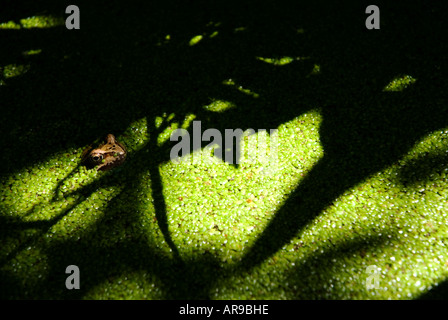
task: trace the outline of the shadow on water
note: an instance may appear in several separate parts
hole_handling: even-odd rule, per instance
[[[292,2],[269,3],[221,1],[211,3],[200,1],[126,4],[118,1],[79,2],[82,17],[81,30],[68,32],[64,27],[41,29],[0,30],[0,46],[9,48],[0,52],[0,65],[31,65],[30,71],[20,76],[5,80],[6,85],[0,86],[0,98],[5,110],[1,128],[2,174],[10,174],[45,159],[56,152],[72,147],[78,148],[112,131],[119,137],[133,121],[146,117],[151,124],[158,115],[174,113],[179,122],[189,114],[195,114],[203,128],[215,128],[222,132],[228,128],[276,128],[281,124],[311,110],[319,109],[323,119],[319,132],[324,155],[284,204],[233,272],[250,270],[274,254],[341,194],[376,172],[395,162],[426,134],[448,126],[446,93],[447,47],[443,38],[442,9],[422,3],[402,7],[392,4],[381,5],[381,30],[366,31],[364,6],[358,3]],[[29,291],[22,281],[7,273],[1,273],[1,279],[12,292],[2,291],[1,297],[81,298],[90,290],[127,272],[143,272],[162,289],[161,298],[208,299],[219,278],[230,275],[211,254],[182,258],[170,236],[159,166],[168,161],[173,142],[158,146],[156,138],[163,128],[149,127],[150,141],[144,148],[133,153],[122,170],[127,174],[126,180],[108,177],[81,191],[86,197],[100,184],[123,185],[123,193],[136,193],[142,172],[149,172],[157,223],[173,256],[165,256],[144,233],[131,234],[122,241],[113,241],[114,230],[131,231],[141,218],[136,210],[123,219],[117,200],[111,200],[106,209],[107,215],[89,229],[90,235],[85,239],[54,243],[44,248],[49,265],[48,278]],[[3,22],[37,14],[64,14],[65,7],[51,1],[27,7],[29,0],[10,5],[0,17]],[[84,292],[69,292],[55,284],[64,282],[67,275],[63,272],[74,260],[83,272]],[[410,75],[418,81],[401,92],[384,92],[384,87],[399,75]],[[202,108],[216,100],[228,101],[237,106],[220,114]],[[18,230],[37,227],[25,222],[10,221],[3,216],[1,228]],[[258,57],[267,58],[294,57],[290,64],[279,66],[261,61]],[[39,55],[29,56],[21,54],[30,49],[42,49]],[[57,220],[38,226],[44,233]],[[200,41],[196,44],[190,42],[197,35]],[[443,166],[445,158],[436,160]]]
[[[427,292],[421,295],[418,299],[421,300],[446,300],[448,297],[448,281],[446,280],[441,283],[440,283],[436,286],[435,286]]]

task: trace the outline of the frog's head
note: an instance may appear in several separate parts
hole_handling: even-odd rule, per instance
[[[95,149],[91,151],[89,155],[89,159],[91,163],[96,165],[104,162],[104,157],[105,151],[104,151],[100,149]]]
[[[85,156],[83,156],[83,160],[82,161],[84,165],[90,169],[98,166],[103,164],[104,163],[106,159],[106,155],[104,150],[100,149],[94,149],[89,152],[86,152]]]
[[[100,144],[97,148],[92,150],[91,146],[85,150],[82,155],[82,163],[90,169],[95,167],[99,170],[103,171],[108,170],[121,164],[125,161],[126,155],[126,148],[122,144],[115,140],[115,137],[110,133],[106,138],[106,143]]]

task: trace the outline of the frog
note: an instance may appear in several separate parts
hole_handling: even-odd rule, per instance
[[[98,172],[99,171],[106,171],[118,166],[122,164],[126,160],[127,151],[124,145],[117,141],[113,134],[108,134],[106,137],[104,142],[100,144],[97,148],[93,149],[92,146],[87,147],[83,152],[81,158],[81,163],[90,169],[96,168]]]

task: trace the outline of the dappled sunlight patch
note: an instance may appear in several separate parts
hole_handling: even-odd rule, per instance
[[[117,137],[117,140],[124,144],[130,154],[138,151],[145,147],[149,140],[148,120],[145,116],[131,123],[124,132],[122,137]],[[150,125],[156,127],[156,128],[161,126],[164,120],[163,117],[156,117]]]
[[[20,24],[13,21],[6,22],[0,24],[0,29],[19,29],[46,28],[50,28],[59,26],[64,25],[65,21],[62,17],[57,17],[50,15],[43,15],[39,16],[34,16],[22,19],[20,19]]]
[[[233,79],[227,79],[222,82],[224,85],[231,86],[235,88],[239,91],[247,95],[257,98],[260,96],[258,93],[252,91],[252,90],[246,88],[242,88],[244,87],[240,85],[237,85]]]
[[[295,61],[301,61],[311,59],[308,57],[295,57],[284,56],[286,57],[276,58],[270,58],[260,57],[256,57],[256,59],[276,66],[281,66],[289,64]]]
[[[320,141],[319,132],[319,128],[323,118],[319,109],[314,109],[290,121],[279,126],[278,137],[279,135],[278,148],[278,159],[279,159],[275,176],[276,181],[282,182],[284,189],[279,193],[283,194],[279,200],[279,204],[283,203],[295,189],[300,182],[305,178],[307,174],[324,155],[324,151]]]
[[[156,128],[160,128],[163,123],[169,123],[174,117],[175,119],[175,115],[176,114],[172,113],[168,115],[165,113],[161,116],[159,116],[155,117],[155,126]]]
[[[418,80],[409,75],[402,75],[404,76],[399,76],[395,78],[388,84],[384,87],[383,91],[390,92],[397,92],[402,91],[417,81]]]
[[[202,41],[207,38],[212,39],[218,36],[220,32],[216,29],[221,26],[221,22],[215,22],[211,21],[205,25],[205,28],[209,30],[201,34],[193,36],[188,42],[189,46],[194,46],[198,44]]]
[[[318,128],[322,119],[319,111],[312,111],[278,127],[278,146],[273,147],[273,137],[268,135],[269,131],[261,131],[251,135],[247,130],[240,140],[243,147],[240,164],[235,167],[214,156],[207,149],[197,150],[183,161],[177,163],[167,162],[160,167],[170,231],[174,242],[182,253],[188,255],[196,255],[206,251],[218,255],[223,263],[236,263],[262,232],[283,202],[294,189],[305,174],[320,158],[323,154],[319,141]],[[277,162],[270,162],[273,151],[278,152]],[[295,129],[300,122],[300,130]],[[259,148],[262,140],[264,148]],[[195,157],[203,161],[194,161]]]
[[[247,28],[242,26],[241,27],[237,27],[233,29],[233,32],[236,33],[242,32],[247,30]]]
[[[172,122],[174,123],[171,123],[158,135],[157,140],[157,144],[158,146],[162,146],[165,142],[169,140],[173,132],[178,129],[178,123],[176,122]]]
[[[181,128],[186,130],[187,129],[189,128],[192,122],[196,117],[196,115],[191,113],[188,113],[183,120],[183,122],[181,126]]]
[[[165,113],[161,116],[159,116],[155,117],[155,127],[160,130],[157,137],[157,146],[161,146],[169,139],[171,135],[179,126],[178,122],[171,121],[175,118],[175,113],[172,113],[168,115]]]
[[[18,24],[13,21],[9,21],[0,24],[0,29],[7,29],[14,30],[18,30],[22,28],[21,24]]]
[[[214,37],[218,36],[219,32],[217,31],[212,32],[209,36],[209,38],[216,38]]]
[[[0,68],[0,70],[3,70],[3,75],[5,79],[7,79],[19,76],[24,74],[29,71],[30,67],[30,65],[26,65],[10,64],[11,65],[7,65],[2,68]]]
[[[27,29],[34,28],[50,28],[64,25],[64,19],[60,17],[56,17],[51,15],[46,15],[42,16],[35,16],[19,20],[23,28]]]
[[[203,38],[203,35],[197,35],[193,37],[192,37],[189,42],[189,46],[193,46],[198,44]]]
[[[31,56],[40,54],[42,51],[42,49],[33,49],[31,50],[27,50],[22,52],[22,55],[27,56]]]
[[[214,100],[214,101],[207,105],[203,107],[205,110],[213,112],[223,112],[236,107],[234,103],[228,101],[220,100]]]

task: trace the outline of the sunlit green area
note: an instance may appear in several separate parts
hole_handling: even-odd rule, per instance
[[[37,49],[35,50],[28,50],[23,52],[22,54],[26,56],[36,55],[41,53],[42,51],[41,49]]]
[[[235,105],[227,101],[217,100],[203,107],[206,109],[206,110],[214,112],[224,112],[224,111],[235,107]]]
[[[13,64],[11,65],[7,65],[4,67],[3,68],[3,75],[5,79],[14,77],[19,76],[27,72],[29,68],[29,65],[17,65]]]
[[[202,35],[196,35],[198,36],[194,36],[189,42],[190,47],[191,46],[195,45],[201,41],[203,37]]]
[[[290,57],[283,57],[278,59],[268,58],[258,57],[256,58],[267,63],[273,64],[276,65],[285,65],[290,63],[294,61],[294,58]]]
[[[403,76],[394,78],[384,89],[384,91],[401,91],[405,89],[416,81],[416,79],[411,76],[407,75]]]
[[[249,89],[242,87],[244,86],[238,85],[237,84],[233,79],[227,79],[222,82],[222,84],[233,87],[237,90],[247,95],[257,98],[259,97],[259,94],[258,94],[254,92]]]
[[[411,27],[400,5],[378,5],[382,9],[381,32],[364,30],[364,8],[356,2],[285,2],[255,5],[226,1],[177,4],[140,2],[135,7],[117,0],[106,7],[80,0],[81,30],[65,30],[65,6],[20,1],[0,15],[0,47],[9,49],[0,52],[1,153],[0,188],[0,299],[408,299],[447,298],[448,260],[448,107],[446,96],[447,47],[443,39],[443,9],[410,4],[406,10],[423,14]],[[81,153],[90,145],[97,145],[111,132],[129,151],[124,165],[102,173],[81,165]],[[218,129],[224,142],[229,130],[241,129],[242,135],[222,146],[201,136],[208,129]],[[170,139],[180,128],[190,140],[188,153],[173,161],[171,152],[179,141]],[[67,290],[65,283],[69,264],[80,267],[80,289]],[[201,121],[198,141],[193,121]]]
[[[43,28],[50,28],[60,26],[64,24],[64,19],[61,17],[55,17],[50,15],[46,16],[34,16],[20,19],[18,23],[11,21],[0,23],[0,29],[22,29]]]

